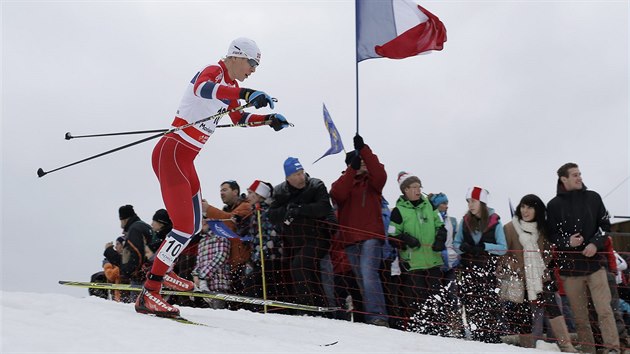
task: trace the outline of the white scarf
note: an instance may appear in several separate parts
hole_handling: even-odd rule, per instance
[[[545,265],[541,255],[538,243],[539,235],[537,227],[537,222],[527,222],[520,220],[515,216],[512,221],[512,223],[519,237],[519,241],[523,247],[524,264],[526,284],[528,298],[531,302],[536,299],[538,294],[543,291],[543,284],[542,280],[544,275]]]

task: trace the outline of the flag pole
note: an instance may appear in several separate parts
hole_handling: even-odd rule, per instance
[[[357,61],[355,65],[356,67],[355,71],[356,79],[356,134],[359,134],[359,80],[358,63]]]
[[[355,82],[356,104],[356,134],[359,134],[359,84],[358,55],[358,51],[357,47],[358,41],[358,32],[357,9],[359,0],[355,0]]]

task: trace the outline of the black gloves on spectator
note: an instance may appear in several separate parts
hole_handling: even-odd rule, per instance
[[[475,256],[479,255],[485,251],[485,246],[482,242],[477,245],[472,245],[466,242],[465,242],[460,245],[460,250],[464,253],[469,253]]]
[[[432,246],[432,250],[435,252],[440,252],[446,249],[445,243],[447,238],[447,231],[444,226],[441,226],[437,231],[434,242]]]
[[[291,221],[297,216],[300,214],[300,210],[301,206],[294,203],[289,203],[286,208],[285,220],[289,220]]]
[[[359,170],[361,167],[361,158],[358,152],[357,151],[355,155],[352,159],[350,165],[354,170]]]
[[[462,242],[459,248],[462,253],[471,253],[473,246],[470,244],[466,242]]]
[[[106,249],[105,250],[103,254],[106,259],[113,265],[118,266],[120,266],[120,256],[113,246],[111,246]]]
[[[399,235],[399,237],[403,242],[405,244],[409,247],[412,248],[416,248],[420,246],[420,241],[416,238],[406,233],[403,233]]]
[[[365,145],[363,138],[358,134],[356,134],[353,139],[355,151],[356,150],[358,153]]]

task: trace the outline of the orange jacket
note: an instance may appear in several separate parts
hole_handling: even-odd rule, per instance
[[[236,206],[232,210],[228,211],[219,209],[211,205],[210,204],[206,210],[206,217],[210,219],[229,219],[236,215],[242,219],[239,226],[231,220],[224,222],[231,230],[238,234],[240,225],[249,225],[247,218],[251,216],[252,212],[252,208],[250,203],[240,199]],[[229,265],[236,266],[243,264],[248,261],[251,255],[251,251],[239,238],[230,238],[230,255],[228,261]]]
[[[104,273],[108,281],[112,283],[119,283],[120,281],[120,271],[119,267],[114,265],[110,263],[106,263],[103,265]]]

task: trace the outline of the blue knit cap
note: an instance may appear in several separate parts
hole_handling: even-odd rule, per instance
[[[304,170],[303,166],[301,164],[297,158],[291,157],[289,157],[285,160],[284,165],[285,177],[287,177],[296,172],[300,170]]]
[[[437,194],[432,196],[431,200],[430,200],[433,206],[436,207],[444,203],[448,203],[448,199],[446,195],[443,193],[439,193]]]

